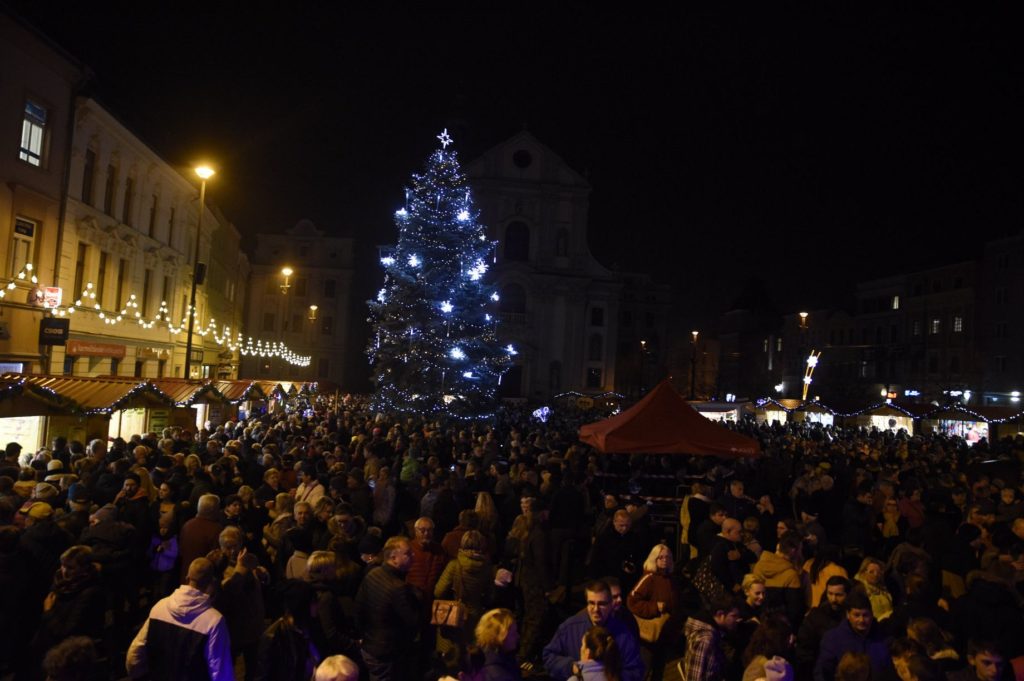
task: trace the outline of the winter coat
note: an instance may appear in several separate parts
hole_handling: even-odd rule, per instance
[[[766,607],[784,610],[793,627],[798,627],[806,607],[806,599],[800,570],[789,559],[774,552],[764,551],[752,569],[753,574],[765,580],[766,592]]]
[[[406,576],[406,582],[417,589],[418,593],[423,597],[425,602],[430,602],[436,584],[448,561],[447,557],[441,546],[435,542],[422,545],[414,541],[411,545],[413,553],[413,559],[412,564]]]
[[[1024,653],[1024,616],[1019,605],[1020,599],[1016,592],[1007,585],[984,573],[978,572],[970,575],[967,593],[953,603],[951,617],[958,646],[962,650],[969,638],[993,641],[1001,645],[1008,658],[1012,658]]]
[[[809,673],[813,668],[818,656],[820,645],[825,633],[837,626],[843,618],[843,610],[834,611],[827,602],[809,610],[798,630],[795,649],[795,657],[798,669],[803,669]]]
[[[890,672],[892,665],[891,658],[888,648],[888,640],[881,636],[873,625],[867,636],[862,636],[853,631],[845,617],[837,626],[826,633],[823,637],[814,671],[814,681],[830,681],[834,678],[840,660],[846,652],[865,653],[870,659],[874,677],[883,678]]]
[[[630,593],[627,599],[627,606],[630,612],[637,617],[645,619],[652,619],[660,616],[657,604],[662,601],[665,605],[664,612],[670,615],[670,619],[682,621],[683,602],[680,585],[676,579],[670,576],[657,573],[648,573],[641,579]]]
[[[686,646],[684,657],[681,666],[681,681],[721,681],[725,677],[727,661],[723,650],[721,633],[713,624],[700,617],[689,617],[684,627]]]
[[[312,641],[308,633],[301,630],[284,618],[280,618],[271,624],[259,640],[258,667],[255,676],[256,681],[306,681],[319,663],[323,656]]]
[[[106,597],[103,591],[99,573],[94,568],[88,576],[72,584],[59,588],[55,585],[54,591],[55,599],[49,610],[43,612],[32,643],[33,655],[39,660],[54,645],[71,636],[88,636],[94,638],[100,638],[103,632],[106,607]]]
[[[473,632],[477,623],[492,601],[495,568],[486,557],[480,554],[460,549],[457,559],[449,562],[436,585],[433,594],[434,598],[443,599],[461,600],[467,610],[467,618],[462,628],[438,627],[437,636],[437,650],[449,663],[453,663],[461,657],[461,653],[473,639]]]
[[[607,681],[608,677],[606,673],[604,665],[600,661],[594,660],[588,660],[577,663],[580,671],[576,678],[585,681]]]
[[[522,678],[518,662],[513,654],[500,651],[486,651],[482,665],[466,674],[467,681],[520,681]]]
[[[181,560],[181,581],[186,582],[189,567],[192,561],[200,557],[204,557],[211,551],[219,547],[218,537],[224,526],[215,520],[201,517],[195,517],[186,522],[183,526],[180,534],[179,545]]]
[[[130,645],[126,658],[126,670],[131,678],[139,678],[147,675],[153,681],[176,681],[180,679],[210,679],[214,681],[233,681],[234,676],[229,634],[226,623],[220,613],[210,605],[210,596],[190,586],[182,585],[170,596],[159,601],[152,609],[148,618]]]
[[[356,613],[358,629],[363,632],[363,649],[376,658],[386,660],[393,659],[402,654],[416,637],[420,622],[419,604],[412,588],[404,582],[404,574],[386,564],[370,570],[364,578],[356,597]]]
[[[545,668],[555,681],[565,681],[570,678],[573,663],[578,660],[581,643],[584,635],[592,627],[591,620],[585,610],[563,621],[559,626],[550,642],[543,648],[543,659]],[[640,654],[639,642],[636,635],[623,623],[612,616],[604,625],[611,634],[619,650],[622,667],[621,681],[641,681],[645,674],[645,666]]]

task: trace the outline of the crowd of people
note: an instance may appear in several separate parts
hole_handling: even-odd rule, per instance
[[[513,407],[480,424],[374,414],[366,401],[349,397],[340,402],[324,399],[192,432],[179,428],[81,444],[60,438],[36,453],[10,442],[0,463],[0,678],[65,681],[107,678],[298,680],[498,680],[528,678],[634,681],[739,679],[962,681],[1024,678],[1024,510],[1020,474],[1024,438],[969,443],[958,438],[803,424],[730,424],[761,443],[762,456],[743,460],[598,454],[575,439],[585,414],[555,412],[544,423]]]

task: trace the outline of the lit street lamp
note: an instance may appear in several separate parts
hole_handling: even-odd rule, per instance
[[[215,174],[214,170],[206,165],[195,167],[195,174],[201,178],[201,185],[198,210],[196,238],[194,253],[193,269],[188,316],[189,320],[184,371],[185,379],[191,378],[192,351],[196,304],[196,292],[200,277],[205,275],[204,268],[201,268],[199,261],[200,250],[201,230],[205,201],[206,181]]]
[[[697,356],[697,344],[699,331],[695,330],[691,332],[693,346],[691,360],[691,369],[690,392],[689,398],[691,401],[696,399],[695,394],[695,385]]]
[[[314,304],[309,306],[308,313],[308,317],[309,321],[313,322],[317,320],[318,314],[318,306]]]

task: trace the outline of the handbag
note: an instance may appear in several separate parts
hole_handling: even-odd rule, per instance
[[[460,628],[464,625],[468,617],[468,611],[461,598],[462,592],[462,577],[461,566],[456,559],[457,579],[455,583],[455,600],[449,600],[437,599],[433,601],[430,621],[431,625]]]
[[[705,604],[726,593],[726,589],[715,575],[711,568],[710,561],[710,557],[701,560],[693,579],[693,584],[703,600]]]
[[[661,636],[664,627],[670,617],[668,613],[663,614],[653,618],[643,618],[635,615],[635,618],[638,624],[640,640],[652,644],[657,642]]]

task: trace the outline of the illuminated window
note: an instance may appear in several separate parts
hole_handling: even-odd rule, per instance
[[[935,335],[940,333],[941,329],[941,320],[938,318],[933,318],[930,323],[929,329],[930,334]]]
[[[953,329],[954,333],[961,333],[963,330],[963,317],[959,316],[955,316],[953,320]]]
[[[900,296],[896,295],[892,297],[891,310],[900,310]]]
[[[782,339],[780,338],[776,340],[776,351],[781,353],[782,349]]]
[[[21,160],[38,167],[43,165],[44,146],[46,141],[47,109],[32,100],[26,100],[22,128],[21,146],[19,156]]]
[[[919,320],[914,320],[912,326],[912,336],[921,336],[921,324]]]

